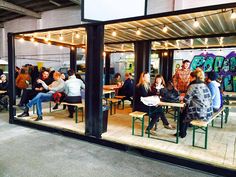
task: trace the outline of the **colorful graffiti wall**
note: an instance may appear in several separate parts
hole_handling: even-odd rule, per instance
[[[223,89],[226,91],[232,91],[236,92],[236,54],[235,52],[231,52],[226,56],[220,56],[209,53],[197,55],[194,56],[190,66],[191,70],[195,70],[197,67],[201,67],[204,71],[204,72],[208,72],[213,71],[218,72],[222,80]]]

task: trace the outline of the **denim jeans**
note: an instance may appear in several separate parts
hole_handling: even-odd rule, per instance
[[[47,102],[51,100],[52,98],[52,93],[38,93],[27,105],[27,107],[31,108],[34,105],[36,105],[37,109],[37,114],[38,116],[42,116],[42,102]]]

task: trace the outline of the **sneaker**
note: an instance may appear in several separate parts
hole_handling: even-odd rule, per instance
[[[42,116],[38,116],[35,120],[36,121],[42,120],[43,119]]]
[[[168,129],[173,130],[176,128],[170,124],[166,125],[164,125],[164,128]]]
[[[16,117],[28,117],[29,115],[29,113],[28,112],[24,112],[22,113]]]

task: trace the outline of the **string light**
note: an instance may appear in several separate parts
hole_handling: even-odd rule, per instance
[[[197,18],[195,18],[193,25],[195,28],[199,27],[199,21],[198,23]]]
[[[35,40],[33,36],[30,38],[31,43],[32,42],[36,41]]]
[[[164,25],[163,29],[161,30],[165,33],[167,33],[168,30],[167,26]]]
[[[221,37],[220,38],[219,44],[222,45],[223,45],[223,39],[225,38]]]
[[[72,46],[71,49],[72,50],[76,49]]]
[[[75,36],[77,39],[80,38],[80,35],[77,31]]]
[[[168,56],[168,53],[166,52],[164,52],[164,56]]]
[[[60,49],[63,49],[63,46],[60,46]]]
[[[64,38],[61,33],[59,39],[61,42]]]
[[[45,39],[44,39],[47,43],[49,40],[49,39],[47,35],[45,35]]]
[[[141,31],[138,29],[137,28],[136,35],[141,35]]]
[[[206,37],[204,42],[206,46],[208,43],[208,38],[207,39]]]
[[[193,47],[194,40],[192,39],[190,39],[191,47]]]
[[[22,37],[18,40],[22,43],[25,41],[24,38],[25,37]]]
[[[115,30],[113,31],[112,32],[112,36],[115,36],[113,37],[117,36],[117,34]]]
[[[236,14],[232,8],[231,18],[230,16],[231,19],[236,19]]]
[[[47,44],[50,46],[51,44],[50,40]]]

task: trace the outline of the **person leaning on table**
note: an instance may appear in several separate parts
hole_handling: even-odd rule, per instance
[[[151,130],[156,122],[158,121],[159,117],[161,117],[164,127],[168,129],[174,129],[169,123],[164,114],[162,107],[158,106],[159,107],[153,106],[148,106],[143,103],[142,104],[141,97],[145,97],[149,96],[154,95],[151,91],[150,84],[150,76],[148,72],[142,72],[140,76],[139,82],[136,87],[136,93],[135,106],[134,110],[137,111],[145,112],[149,113],[149,107],[152,114],[150,115],[151,119],[151,120],[147,128],[146,129],[145,133],[148,133],[148,129],[150,130],[151,134],[156,135],[156,132],[151,131]]]
[[[24,117],[29,116],[29,108],[30,108],[34,105],[38,106],[37,107],[37,114],[38,116],[36,120],[35,121],[43,120],[42,119],[42,102],[47,102],[52,100],[53,96],[54,93],[59,92],[63,92],[64,90],[65,83],[64,82],[61,78],[61,74],[59,72],[55,71],[53,75],[54,80],[48,87],[45,82],[40,79],[39,78],[37,82],[42,84],[42,85],[46,90],[50,90],[46,93],[39,93],[25,106],[24,111],[22,114],[18,115],[18,117]]]
[[[85,89],[85,85],[83,81],[80,79],[76,78],[74,71],[70,69],[69,71],[68,69],[68,79],[65,83],[65,91],[66,96],[63,101],[70,103],[82,103],[81,93],[81,89]],[[73,114],[75,110],[73,109],[76,107],[68,105],[69,116],[67,117],[72,118],[73,118]]]
[[[187,135],[187,129],[189,125],[189,123],[193,120],[198,119],[206,121],[210,119],[211,118],[213,113],[212,102],[211,93],[209,89],[205,83],[204,82],[204,73],[201,68],[197,68],[195,71],[191,72],[190,77],[190,84],[187,90],[187,92],[184,98],[185,107],[181,113],[180,114],[180,130],[179,135],[182,139],[183,138]]]

